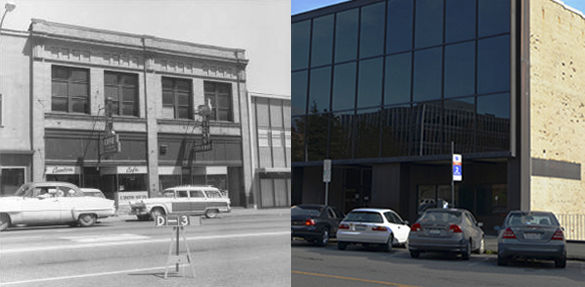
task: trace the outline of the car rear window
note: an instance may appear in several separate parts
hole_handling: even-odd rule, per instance
[[[451,223],[451,224],[460,223],[461,221],[461,213],[459,212],[447,211],[428,211],[423,214],[423,215],[420,220],[421,222],[425,223],[430,222]]]
[[[556,219],[550,214],[523,214],[517,213],[519,214],[511,214],[508,220],[506,225],[510,226],[529,225],[558,225]]]
[[[380,213],[372,212],[356,211],[358,212],[350,212],[344,220],[346,221],[361,222],[383,223],[384,221]]]
[[[306,216],[315,217],[320,215],[322,208],[318,207],[306,207],[294,206],[291,210],[291,215],[308,215]]]

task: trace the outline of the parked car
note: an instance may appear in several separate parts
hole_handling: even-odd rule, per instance
[[[360,208],[350,211],[340,224],[336,235],[338,243],[338,249],[343,250],[350,244],[360,244],[368,249],[371,246],[379,246],[385,251],[391,251],[393,246],[406,243],[410,229],[407,221],[405,221],[394,211],[390,209],[370,208]]]
[[[337,230],[339,224],[344,217],[343,213],[333,206],[301,204],[303,205],[296,205],[291,208],[291,238],[302,238],[307,241],[320,246],[325,246],[328,244],[330,237],[335,237]]]
[[[509,260],[524,258],[548,260],[554,260],[556,268],[566,268],[566,242],[563,231],[556,217],[552,212],[534,211],[525,212],[523,211],[510,211],[506,217],[502,226],[495,228],[499,231],[498,240],[498,265],[503,266],[507,265]]]
[[[83,226],[85,227],[94,225],[99,218],[105,218],[114,215],[116,210],[114,205],[114,201],[101,198],[84,196],[82,191],[75,185],[64,182],[34,182],[24,184],[15,192],[13,196],[0,197],[0,231],[12,226],[21,224],[28,225],[39,225],[68,224],[72,226]]]
[[[204,215],[208,218],[215,218],[221,212],[231,212],[230,198],[223,196],[219,189],[212,186],[190,185],[185,186],[178,186],[165,189],[162,193],[163,197],[150,198],[131,203],[131,213],[135,214],[139,220],[147,220],[154,219],[158,216],[162,216],[168,214],[177,214]]]
[[[90,196],[102,198],[106,198],[102,191],[98,189],[92,188],[80,188],[80,189],[83,193],[84,196]]]
[[[449,209],[433,208],[425,211],[421,217],[411,226],[410,233],[408,239],[408,248],[412,258],[418,258],[421,253],[426,252],[443,252],[460,253],[463,260],[469,260],[472,250],[480,254],[483,253],[485,248],[484,233],[482,229],[483,223],[477,221],[469,210],[453,208]]]

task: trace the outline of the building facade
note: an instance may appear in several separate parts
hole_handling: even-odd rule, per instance
[[[293,164],[292,203],[324,203],[323,159],[331,159],[333,165],[328,202],[347,212],[357,206],[391,207],[413,222],[424,203],[444,201],[469,209],[486,225],[484,229],[491,233],[510,210],[550,210],[559,215],[584,216],[585,200],[581,164],[585,159],[576,142],[582,139],[583,123],[579,124],[583,85],[576,65],[585,61],[582,42],[585,25],[584,16],[553,0],[526,1],[522,0],[402,0],[368,1],[356,0],[292,16],[292,158]],[[463,154],[463,180],[451,187],[451,154]]]
[[[253,206],[260,199],[254,198],[252,161],[251,118],[246,82],[246,59],[244,50],[211,46],[63,24],[33,19],[28,32],[2,31],[2,98],[0,160],[2,194],[9,194],[24,181],[58,180],[71,182],[80,186],[100,188],[111,199],[119,193],[140,193],[146,196],[155,196],[163,188],[181,184],[209,184],[228,191],[233,206]]]

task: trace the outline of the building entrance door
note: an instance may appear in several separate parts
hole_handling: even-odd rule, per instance
[[[372,172],[372,168],[368,167],[369,168],[352,168],[344,169],[343,182],[344,206],[343,213],[349,213],[352,209],[360,207],[369,207],[371,198]]]

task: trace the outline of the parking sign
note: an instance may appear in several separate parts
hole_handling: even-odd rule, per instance
[[[452,164],[453,170],[453,181],[462,181],[462,156],[459,154],[453,154],[453,166]]]

